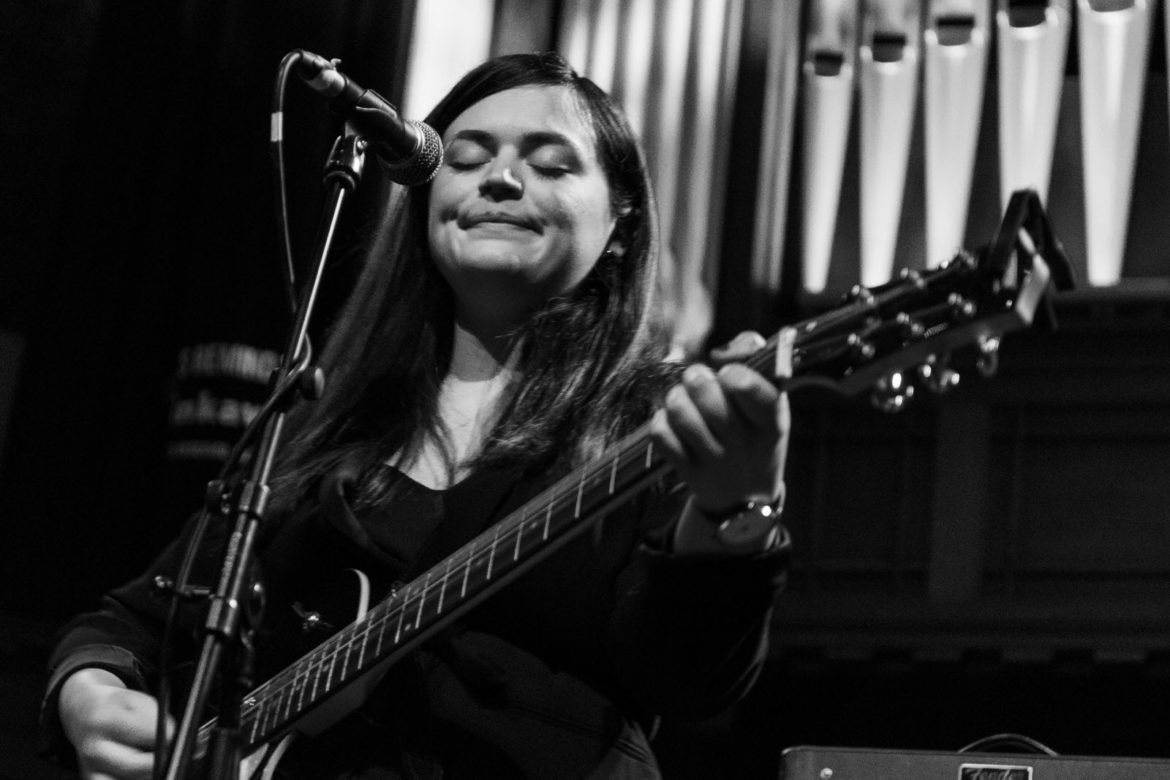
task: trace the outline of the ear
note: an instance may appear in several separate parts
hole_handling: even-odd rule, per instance
[[[633,207],[627,206],[619,211],[616,215],[616,219],[605,252],[621,258],[626,253],[631,231],[630,218],[634,212]]]

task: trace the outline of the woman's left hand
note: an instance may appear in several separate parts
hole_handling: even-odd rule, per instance
[[[711,354],[717,369],[699,363],[686,368],[682,382],[668,390],[663,408],[651,420],[651,433],[692,493],[693,506],[707,515],[719,516],[750,501],[771,502],[783,496],[783,477],[789,429],[788,398],[765,377],[741,362],[765,344],[760,334],[747,332]],[[780,375],[790,372],[789,365],[776,366]]]

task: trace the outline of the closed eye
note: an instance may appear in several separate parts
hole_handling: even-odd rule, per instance
[[[486,161],[469,161],[447,160],[447,165],[452,168],[458,171],[467,171],[472,170],[485,164]]]
[[[536,172],[538,176],[545,178],[553,179],[562,177],[572,172],[568,168],[557,166],[548,166],[532,164],[530,162],[530,167]]]

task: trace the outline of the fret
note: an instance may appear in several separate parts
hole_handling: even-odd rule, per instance
[[[405,613],[405,597],[402,602],[398,606],[398,619],[394,642],[396,646],[400,641]]]
[[[384,634],[388,616],[381,613],[387,611],[379,608],[384,605],[379,605],[377,621],[379,626],[375,654],[379,656],[382,652],[384,640]],[[393,590],[390,598],[393,599]]]
[[[438,604],[436,610],[436,614],[442,614],[446,588],[446,587],[449,580],[452,563],[452,559],[449,555],[446,561],[446,566],[442,581],[440,588]]]
[[[328,678],[332,680],[335,674],[339,674],[340,679],[344,679],[344,670],[338,671],[337,666],[338,652],[334,649],[328,652],[329,664]],[[335,642],[331,640],[328,644],[331,648]]]
[[[303,709],[304,699],[304,687],[300,684],[301,676],[299,675],[293,680],[292,685],[293,692],[298,696],[297,710]]]
[[[268,708],[274,720],[279,720],[288,719],[291,714],[291,696],[288,695],[287,686],[285,683],[281,683],[276,689],[276,695],[275,706]],[[262,726],[265,721],[261,720],[261,732],[266,734],[268,729]]]
[[[416,631],[420,627],[425,603],[427,590],[430,582],[431,572],[427,571],[422,590],[422,592],[419,597],[419,605],[415,623],[415,627]]]
[[[608,493],[612,496],[616,491],[616,484],[618,464],[620,455],[615,455],[611,464],[608,489]]]
[[[339,633],[334,637],[337,639],[338,651],[344,653],[341,659],[341,674],[343,679],[349,676],[350,672],[350,657],[352,646],[347,637]]]
[[[365,651],[368,637],[368,633],[366,629],[365,620],[363,615],[361,626],[357,630],[361,637],[361,641],[359,647],[358,662],[358,668],[360,669],[364,667]]]
[[[495,554],[499,536],[499,527],[497,524],[490,548],[485,580],[490,581],[492,577],[492,572]]]
[[[241,731],[247,734],[250,742],[253,743],[264,734],[264,721],[272,711],[278,712],[279,702],[273,701],[271,695],[262,693],[258,696],[252,694],[244,700],[251,706],[244,708],[241,721],[244,725]],[[265,683],[265,689],[271,686]]]
[[[576,498],[573,516],[575,520],[580,517],[582,495],[585,483],[586,470],[581,468],[581,476],[576,493]]]
[[[327,646],[323,645],[325,649],[316,664],[317,668],[316,677],[311,697],[312,701],[318,700],[323,693],[328,693],[331,687],[332,673],[334,666],[332,654],[328,652]],[[347,644],[351,647],[350,641],[353,635],[352,631],[346,630],[342,635]]]
[[[551,499],[548,504],[543,525],[542,537],[542,541],[546,541],[549,537],[550,525],[553,507]]]
[[[303,663],[295,670],[293,675],[284,682],[282,686],[285,696],[285,709],[287,714],[290,715],[294,712],[298,711],[298,704],[296,700],[300,690],[298,682],[302,673]]]
[[[262,703],[259,709],[259,716],[252,718],[252,726],[249,738],[251,742],[255,742],[257,738],[257,732],[267,710]]]
[[[277,690],[277,697],[274,706],[269,707],[260,722],[260,730],[261,734],[268,733],[271,729],[273,724],[278,721],[289,717],[291,712],[291,694],[288,690],[286,685],[280,685]]]
[[[320,668],[328,668],[330,672],[330,679],[335,670],[343,680],[347,675],[349,652],[352,646],[350,639],[352,635],[352,630],[348,628],[330,637],[328,641],[319,646],[320,656],[314,663]],[[336,667],[340,660],[340,670]]]
[[[319,682],[322,665],[318,652],[315,651],[311,662],[307,670],[307,677],[311,677],[311,686],[309,689],[309,701],[311,702],[315,700],[317,696],[317,687]]]
[[[254,744],[259,734],[264,734],[264,720],[269,712],[275,711],[280,716],[281,706],[280,698],[273,699],[273,691],[280,691],[280,686],[274,684],[275,677],[257,689],[254,696],[249,696],[247,700],[253,705],[250,709],[250,716],[252,716],[252,740]]]
[[[319,645],[308,655],[304,657],[304,663],[294,679],[291,680],[295,690],[300,683],[301,676],[308,683],[309,676],[323,653],[331,659],[336,651],[329,649],[337,645],[337,636],[331,636],[328,642]],[[297,710],[303,709],[305,699],[301,698],[296,705]],[[308,701],[312,702],[311,694]]]
[[[260,724],[266,706],[269,702],[269,697],[259,693],[268,687],[268,682],[254,691],[245,698],[241,707],[241,722],[248,724],[249,734],[249,739],[255,740],[255,734]]]
[[[316,672],[314,685],[311,695],[311,701],[316,701],[320,696],[329,692],[332,686],[332,674],[334,667],[333,653],[329,652],[328,645],[322,644],[323,651],[316,664]],[[352,636],[352,632],[348,631],[343,634],[347,637]]]
[[[301,688],[301,676],[299,671],[297,675],[289,681],[289,707],[293,710],[301,710],[302,705],[304,704],[303,691]],[[299,700],[294,704],[295,698]]]
[[[516,539],[513,554],[513,562],[520,561],[521,541],[523,533],[524,520],[525,518],[522,512],[519,523],[516,526]]]
[[[469,579],[471,561],[472,561],[475,544],[474,538],[468,547],[467,559],[464,564],[464,574],[460,594],[461,599],[465,598]]]
[[[370,626],[368,622],[368,614],[362,618],[361,634],[362,640],[359,655],[359,668],[365,668],[365,660],[366,650],[368,646],[370,635]]]
[[[645,469],[650,469],[652,465],[653,453],[653,449],[654,445],[652,440],[648,440],[646,448],[645,465]]]
[[[358,639],[361,629],[360,625],[354,625],[345,632],[344,642],[346,646],[346,651],[347,663],[352,662],[354,671],[360,670],[361,666],[361,662],[360,649]],[[354,658],[356,652],[358,658]]]
[[[283,719],[288,719],[291,714],[291,695],[289,695],[287,682],[281,681],[276,687],[277,704],[274,709],[277,716]]]

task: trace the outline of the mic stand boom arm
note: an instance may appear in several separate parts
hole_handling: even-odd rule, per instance
[[[167,767],[166,780],[186,780],[201,716],[218,673],[220,684],[221,711],[212,735],[209,760],[204,763],[205,778],[237,778],[242,758],[238,719],[242,694],[250,688],[252,635],[254,627],[241,620],[242,611],[255,586],[248,583],[257,533],[263,517],[269,493],[268,483],[291,398],[275,405],[253,456],[249,477],[232,491],[230,510],[236,521],[227,543],[218,585],[211,597],[203,628],[201,653]],[[321,227],[318,235],[312,278],[305,284],[282,362],[275,372],[272,388],[304,386],[304,382],[294,381],[310,370],[308,355],[308,326],[322,278],[325,262],[337,228],[346,196],[355,190],[361,178],[367,141],[349,130],[335,141],[323,178],[328,188]]]

